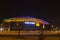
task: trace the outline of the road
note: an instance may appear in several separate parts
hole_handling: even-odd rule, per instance
[[[19,31],[2,31],[4,32],[0,32],[0,35],[18,35],[18,33],[21,35],[38,35],[42,32],[40,31],[20,31],[20,34]],[[60,34],[60,32],[58,31],[44,31],[43,34]]]
[[[7,35],[8,36],[4,35],[2,36],[0,36],[0,40],[39,40],[39,37],[37,36],[19,36],[21,37],[14,35],[15,36]]]
[[[30,35],[26,36],[28,35],[22,35],[24,36],[20,35],[21,36],[13,35],[0,35],[0,40],[39,40],[40,38],[40,36],[38,35]],[[60,40],[60,35],[56,35],[52,34],[53,35],[43,35],[43,40]]]
[[[29,33],[28,31],[25,31],[25,32],[21,31],[21,33],[20,33],[22,35],[18,36],[18,32],[17,31],[10,31],[10,32],[4,31],[4,32],[0,32],[0,40],[39,40],[42,37],[39,35],[40,32],[39,31],[35,31],[35,32],[31,31]],[[43,32],[43,40],[60,40],[60,32],[57,32],[57,31],[45,31]],[[26,35],[26,33],[25,32],[27,32],[27,34],[29,34],[29,35]],[[23,36],[22,34],[24,34]],[[33,35],[33,34],[35,34]],[[16,34],[17,34],[17,35]],[[38,35],[37,34],[38,34]]]

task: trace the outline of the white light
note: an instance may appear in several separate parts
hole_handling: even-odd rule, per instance
[[[25,24],[35,24],[35,22],[25,22]]]
[[[4,30],[2,29],[4,28],[0,28],[0,31]]]

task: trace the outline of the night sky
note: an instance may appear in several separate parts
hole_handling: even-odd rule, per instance
[[[34,16],[34,17],[42,19],[48,21],[52,24],[59,27],[60,25],[60,14],[59,16],[60,12],[60,3],[54,0],[55,1],[50,1],[44,0],[46,1],[34,0],[22,0],[20,1],[2,1],[0,4],[0,19],[12,17],[17,16]]]

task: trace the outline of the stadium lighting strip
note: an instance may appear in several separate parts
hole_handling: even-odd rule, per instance
[[[30,21],[39,22],[45,24],[50,24],[48,22],[40,19],[34,18],[24,17],[26,18],[12,18],[4,19],[4,22],[9,22],[13,21],[14,22],[25,21]],[[34,24],[36,23],[26,22],[26,24]],[[37,25],[38,25],[38,24],[37,23]]]

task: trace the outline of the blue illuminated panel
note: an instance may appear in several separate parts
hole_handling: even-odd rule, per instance
[[[25,24],[35,24],[35,22],[25,22]]]

